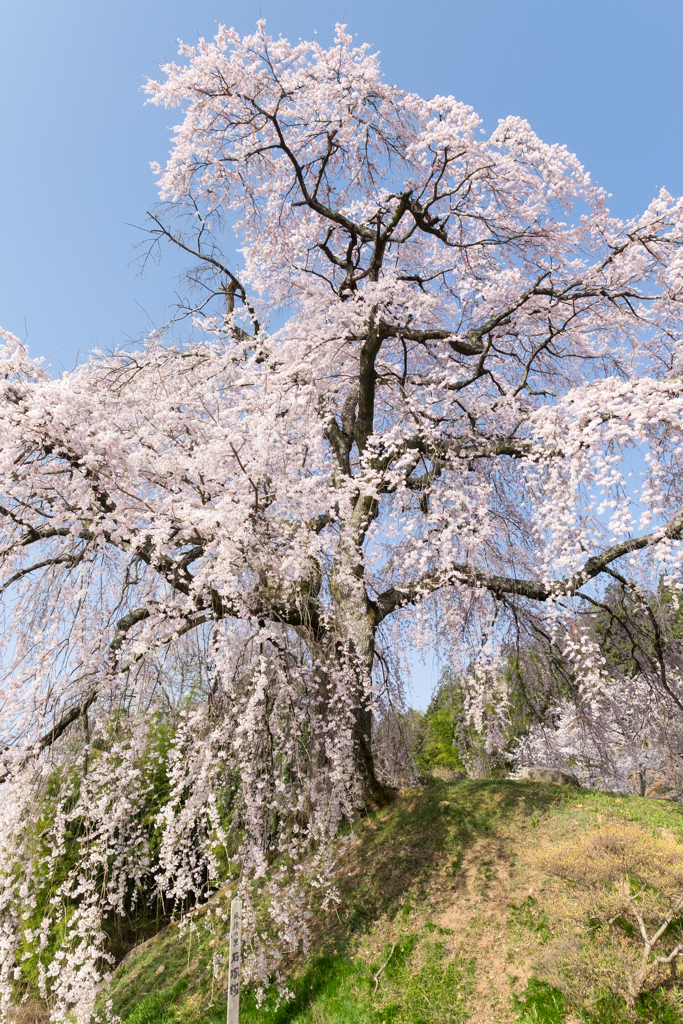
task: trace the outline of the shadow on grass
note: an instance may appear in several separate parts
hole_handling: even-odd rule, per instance
[[[304,971],[288,983],[294,997],[274,1009],[265,1005],[258,1008],[254,991],[250,989],[243,990],[240,1001],[240,1024],[263,1024],[289,1024],[305,1016],[320,1000],[334,1001],[338,996],[344,1018],[358,1006],[358,1000],[341,991],[353,980],[357,996],[359,987],[366,989],[361,996],[370,992],[369,976],[356,964],[339,955],[312,959]],[[126,1024],[177,1024],[177,1005],[185,994],[188,987],[187,981],[183,980],[158,992],[148,995],[140,1001],[126,1018]],[[225,1000],[220,998],[202,1012],[202,1018],[216,1024],[224,1024],[226,1012]]]
[[[248,992],[240,1004],[240,1021],[245,1024],[302,1024],[312,1020],[335,1024],[461,1024],[467,1019],[466,1000],[474,988],[475,971],[474,961],[443,962],[445,947],[443,942],[425,941],[420,966],[411,965],[411,955],[420,941],[417,935],[404,934],[396,944],[377,991],[373,983],[373,972],[379,969],[379,963],[370,965],[338,955],[333,957],[318,957],[292,982],[293,999],[274,1010],[257,1008],[253,993]],[[224,1007],[211,1012],[211,1020],[217,1024],[224,1019]],[[391,947],[386,947],[380,959],[386,962]]]
[[[394,917],[398,912],[409,912],[408,898],[419,900],[424,896],[431,873],[451,854],[454,874],[469,846],[483,836],[493,836],[508,820],[530,818],[576,798],[577,790],[553,785],[507,781],[469,781],[450,784],[436,781],[401,798],[394,806],[367,819],[360,825],[350,850],[341,858],[338,885],[342,899],[335,926],[327,938],[342,941],[342,936],[358,932],[383,915]]]
[[[434,940],[421,933],[422,953],[417,966],[404,967],[397,949],[383,974],[377,995],[371,978],[382,964],[369,965],[353,954],[357,936],[384,915],[396,921],[404,937],[412,903],[419,904],[437,876],[440,893],[461,885],[458,873],[469,847],[487,837],[482,869],[499,853],[508,853],[511,834],[521,845],[533,843],[535,824],[549,824],[561,834],[566,820],[592,829],[598,812],[631,820],[641,820],[649,827],[673,827],[683,835],[683,806],[670,804],[534,782],[471,780],[452,784],[435,780],[422,788],[404,793],[394,805],[358,823],[338,861],[336,875],[341,901],[336,910],[316,912],[311,921],[311,958],[282,964],[294,998],[275,1009],[257,1008],[253,991],[243,991],[240,1019],[245,1024],[312,1024],[313,1020],[334,1024],[415,1024],[420,1021],[463,1021],[470,968],[465,962],[449,967],[449,977],[434,950],[427,956]],[[200,1017],[214,1024],[225,1024],[225,1000],[219,995],[214,1000],[211,978],[212,942],[209,935],[193,937],[170,933],[116,973],[112,991],[116,1011],[130,1024],[184,1024]],[[568,1009],[559,993],[535,980],[516,1007],[520,1024],[561,1024]],[[681,1019],[664,993],[654,993],[643,1000],[641,1011],[659,1024],[677,1024]],[[546,927],[533,901],[527,900],[512,908],[520,923],[537,931]],[[578,1016],[591,1024],[618,1024],[626,1020],[617,1006],[606,1002],[601,1017]],[[180,988],[158,989],[164,978],[187,975]],[[429,1005],[439,1008],[436,1019],[420,1007],[426,985]],[[391,946],[379,957],[384,962]]]

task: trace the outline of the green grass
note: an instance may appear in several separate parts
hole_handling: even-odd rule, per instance
[[[444,964],[445,942],[421,940],[416,935],[404,935],[395,946],[389,962],[375,987],[374,978],[382,963],[367,964],[341,955],[316,957],[292,980],[293,998],[277,1007],[257,1006],[254,993],[248,990],[241,996],[240,1024],[312,1024],[319,1021],[328,1024],[381,1024],[460,1024],[467,1020],[467,1000],[472,991],[474,980],[474,965],[472,961],[451,961]],[[127,1024],[170,1024],[187,1019],[187,982],[181,982],[145,996],[125,1018]],[[223,1022],[225,1017],[225,1003],[222,998],[208,1004],[201,1015],[204,1020]],[[422,946],[422,964],[417,970],[413,969],[412,960],[418,946]],[[383,963],[389,958],[392,948],[386,948]]]
[[[629,1014],[621,1001],[614,999],[602,1000],[593,1013],[572,1009],[574,1016],[587,1024],[633,1024],[633,1020],[661,1024],[679,1024],[682,1019],[680,1009],[674,1003],[669,993],[661,990],[643,996],[636,1004],[634,1016]],[[562,995],[544,982],[532,978],[521,997],[513,997],[513,1007],[519,1014],[515,1019],[515,1024],[563,1024],[571,1009]]]
[[[239,1020],[245,1024],[412,1024],[464,1024],[469,1019],[468,1004],[474,985],[476,969],[473,960],[443,964],[443,942],[427,945],[423,964],[418,971],[411,969],[411,956],[417,944],[415,936],[405,936],[401,953],[376,993],[372,976],[374,964],[366,966],[342,956],[314,958],[293,982],[293,998],[277,1008],[257,1007],[253,991],[242,995]],[[562,995],[544,982],[532,979],[521,996],[512,999],[515,1024],[563,1024],[570,1009]],[[126,1024],[173,1024],[188,1019],[187,1008],[183,1003],[188,984],[181,982],[144,997],[126,1018]],[[636,1009],[638,1019],[659,1024],[680,1024],[681,1014],[664,992],[654,992],[639,1000]],[[617,1000],[604,1000],[594,1013],[573,1012],[586,1024],[632,1024],[633,1018]],[[225,1002],[221,1000],[207,1006],[201,1017],[212,1024],[221,1024],[225,1019]]]
[[[529,895],[518,905],[514,903],[509,903],[509,921],[511,925],[521,927],[537,933],[543,941],[547,941],[552,934],[549,926],[548,915],[540,909],[536,898]]]
[[[666,827],[683,840],[683,806],[662,801],[627,798],[537,783],[471,781],[449,784],[438,782],[406,794],[393,806],[361,822],[340,866],[338,878],[341,901],[337,912],[313,917],[311,958],[306,962],[293,962],[289,983],[294,998],[275,1007],[271,999],[259,1009],[252,990],[242,992],[240,1024],[460,1024],[477,1018],[482,998],[477,980],[488,968],[488,935],[508,944],[511,951],[504,969],[511,976],[517,970],[515,958],[541,948],[552,935],[552,915],[539,893],[511,891],[498,924],[487,922],[488,906],[500,906],[501,878],[512,886],[540,841],[562,841],[607,819],[638,820],[651,829]],[[225,1022],[225,999],[220,982],[213,980],[212,956],[227,951],[226,925],[207,927],[201,920],[191,935],[172,928],[119,967],[112,978],[113,1011],[127,1024],[188,1024],[192,1021]],[[493,1006],[496,1018],[526,1024],[561,1024],[569,1013],[589,1024],[627,1024],[633,1020],[615,1000],[603,1002],[592,1016],[567,1006],[563,996],[533,976],[523,991]],[[682,1003],[675,990],[661,990],[644,997],[637,1007],[641,1020],[660,1024],[683,1024]],[[467,931],[455,934],[435,923],[445,908],[464,898],[479,901]]]

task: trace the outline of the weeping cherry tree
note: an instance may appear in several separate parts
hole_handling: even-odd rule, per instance
[[[181,110],[166,167],[155,165],[161,199],[150,220],[151,242],[183,250],[190,266],[185,340],[163,331],[112,355],[97,353],[71,372],[52,378],[10,333],[2,332],[0,383],[0,588],[3,597],[1,850],[2,988],[8,1006],[25,957],[35,963],[56,1021],[74,1012],[85,1022],[107,966],[102,920],[122,909],[145,877],[166,900],[206,899],[228,828],[240,831],[243,880],[272,872],[274,916],[283,942],[305,941],[297,870],[329,875],[329,845],[340,823],[384,802],[406,774],[387,723],[399,723],[410,652],[437,648],[462,665],[473,719],[493,707],[505,717],[500,661],[518,636],[574,632],[578,696],[590,702],[601,695],[600,651],[581,637],[581,613],[616,573],[637,587],[654,578],[678,579],[683,525],[682,389],[683,203],[662,191],[635,220],[617,221],[575,156],[538,138],[524,120],[509,116],[487,135],[474,111],[447,95],[423,99],[384,82],[375,56],[339,28],[331,48],[270,38],[262,23],[250,37],[222,28],[146,84],[149,103]],[[154,857],[140,815],[151,720],[165,700],[179,722],[167,759],[170,794],[158,817]],[[38,924],[26,929],[70,822],[80,828],[77,864]],[[45,827],[45,791],[56,772],[65,790],[59,812]],[[275,954],[255,949],[250,976],[272,975]],[[188,699],[178,697],[193,657],[204,673]],[[58,943],[47,944],[62,899],[72,908]],[[632,451],[644,462],[637,493],[627,474]],[[229,788],[233,818],[220,810]],[[676,673],[665,684],[681,694]]]

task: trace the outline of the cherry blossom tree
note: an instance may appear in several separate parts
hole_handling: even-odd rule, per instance
[[[199,649],[205,677],[185,711],[171,763],[172,794],[158,824],[164,834],[156,867],[124,855],[130,826],[115,823],[112,800],[98,803],[100,848],[86,845],[91,869],[114,857],[118,881],[151,871],[160,892],[202,898],[223,826],[215,802],[230,778],[238,788],[245,868],[262,875],[285,847],[298,864],[314,838],[319,859],[341,820],[383,802],[396,779],[394,759],[373,748],[373,718],[387,722],[400,707],[408,652],[437,645],[469,670],[472,715],[481,714],[505,644],[522,629],[564,630],[612,571],[634,580],[678,574],[683,523],[681,342],[683,204],[662,190],[642,216],[625,223],[610,216],[604,195],[564,146],[543,144],[524,120],[510,116],[487,136],[474,112],[448,95],[425,100],[385,83],[376,57],[339,27],[332,47],[272,39],[262,23],[251,37],[222,28],[146,85],[150,103],[183,110],[165,169],[158,166],[160,205],[152,214],[152,239],[188,253],[193,298],[183,307],[193,328],[182,345],[161,332],[132,349],[93,358],[56,380],[5,331],[0,388],[0,569],[5,621],[2,669],[3,813],[35,823],[49,772],[93,774],[95,739],[124,714],[131,726],[127,747],[106,762],[135,789],[132,748],[143,746],[146,715],[163,700],[178,708],[183,667]],[[55,1014],[90,1012],[102,946],[93,887],[81,880],[81,906],[63,962]],[[24,906],[42,882],[26,868],[28,829],[4,845],[4,990],[9,1000]],[[299,905],[283,874],[277,914],[286,941],[299,942]],[[627,474],[633,450],[646,460],[637,495]],[[94,814],[93,799],[79,800],[82,815]],[[589,651],[580,669],[595,680]],[[119,905],[112,889],[105,911]]]
[[[618,579],[603,593],[588,600],[593,612],[576,618],[562,634],[544,635],[537,631],[533,643],[515,650],[509,675],[511,703],[525,714],[527,727],[520,730],[509,751],[519,764],[541,764],[571,769],[582,783],[599,788],[649,795],[648,789],[680,799],[683,750],[683,651],[679,588],[660,586],[655,594],[636,587],[613,569]]]

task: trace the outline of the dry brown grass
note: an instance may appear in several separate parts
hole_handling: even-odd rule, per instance
[[[20,1005],[12,1010],[10,1020],[12,1024],[46,1024],[50,1016],[50,1012],[46,1005],[37,1001],[27,1000]]]

